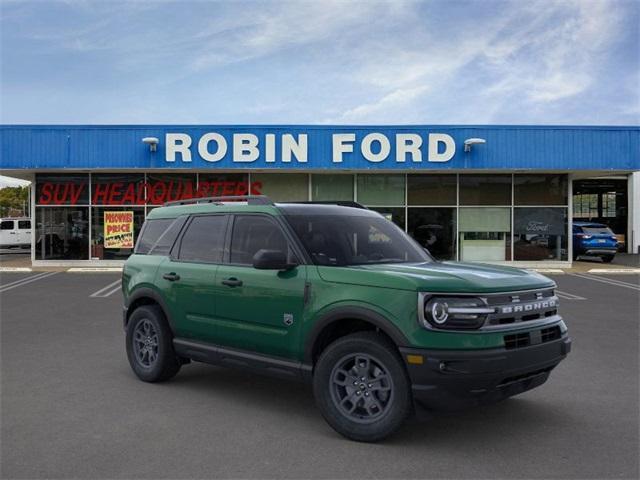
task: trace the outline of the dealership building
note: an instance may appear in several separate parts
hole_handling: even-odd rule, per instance
[[[490,262],[529,266],[569,266],[573,257],[571,235],[573,221],[593,221],[608,224],[617,235],[623,251],[640,252],[640,127],[532,126],[191,126],[179,125],[73,126],[40,126],[0,125],[0,174],[31,181],[32,264],[38,265],[120,265],[133,250],[105,243],[107,214],[117,218],[133,218],[134,241],[149,211],[166,202],[197,197],[262,194],[277,202],[304,201],[355,201],[386,216],[423,245],[438,259]]]

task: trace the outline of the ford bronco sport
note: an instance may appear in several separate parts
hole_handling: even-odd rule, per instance
[[[147,382],[165,381],[177,374],[183,364],[195,361],[250,369],[311,382],[318,408],[328,423],[343,436],[360,441],[378,441],[398,429],[415,407],[440,410],[497,401],[541,385],[571,349],[566,327],[559,314],[554,282],[538,274],[508,267],[436,261],[410,237],[383,216],[358,205],[273,203],[265,196],[210,198],[173,202],[148,214],[134,252],[123,269],[124,319],[127,357],[136,376]]]

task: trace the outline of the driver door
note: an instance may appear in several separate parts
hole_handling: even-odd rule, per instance
[[[256,214],[235,214],[232,221],[229,249],[225,262],[218,267],[215,283],[216,295],[216,344],[280,357],[293,358],[297,352],[304,307],[304,295],[306,276],[306,265],[300,265],[286,271],[255,269],[252,264],[254,254],[261,249],[280,250],[287,253],[291,261],[295,260],[290,240],[281,225],[271,216]]]

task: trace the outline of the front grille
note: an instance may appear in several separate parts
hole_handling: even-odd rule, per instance
[[[561,332],[559,326],[556,326],[547,328],[541,330],[541,343],[544,343],[558,339],[561,337]]]
[[[558,299],[555,295],[553,289],[523,292],[516,292],[508,294],[490,295],[485,298],[488,306],[495,307],[496,312],[488,315],[485,325],[490,326],[506,325],[523,322],[527,322],[546,318],[557,314]]]
[[[530,345],[530,333],[521,333],[519,334],[515,334],[505,335],[504,338],[505,348],[509,350],[519,348],[525,347]]]
[[[532,332],[509,334],[504,336],[505,349],[509,350],[521,348],[536,344],[545,343],[561,338],[561,332],[560,327],[556,325],[556,326],[546,328]]]

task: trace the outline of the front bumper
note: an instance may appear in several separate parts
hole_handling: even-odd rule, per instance
[[[426,350],[406,347],[400,348],[411,380],[414,400],[418,405],[431,410],[454,410],[480,404],[492,403],[537,387],[546,381],[551,371],[571,350],[571,339],[566,334],[560,338],[550,342],[509,350],[503,348],[486,350]],[[415,363],[421,356],[422,364]],[[408,363],[408,354],[413,361]]]

